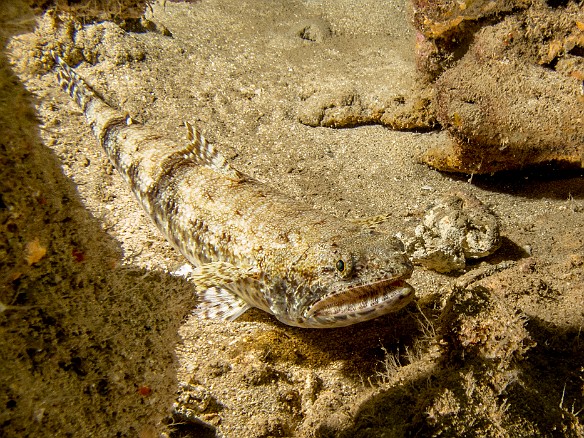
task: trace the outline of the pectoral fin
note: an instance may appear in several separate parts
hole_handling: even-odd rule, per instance
[[[234,320],[251,307],[256,307],[266,310],[268,307],[262,289],[262,284],[255,277],[254,271],[236,266],[226,262],[215,262],[202,265],[196,268],[191,276],[197,287],[200,303],[195,313],[204,318],[209,318],[229,320]]]
[[[201,301],[195,312],[198,316],[208,319],[219,319],[233,321],[253,306],[245,302],[242,298],[238,296],[226,286],[213,286],[199,293]]]

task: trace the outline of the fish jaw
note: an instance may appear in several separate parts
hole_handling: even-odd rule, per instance
[[[400,310],[414,300],[415,296],[414,288],[402,279],[396,280],[381,280],[375,283],[351,287],[345,290],[330,293],[307,308],[296,318],[287,317],[278,319],[285,324],[305,328],[334,328],[343,327],[367,321]]]
[[[315,303],[308,311],[304,326],[330,328],[346,326],[373,319],[386,314],[398,311],[414,300],[415,294],[413,287],[401,279],[393,282],[387,281],[382,281],[370,285],[354,287],[342,292],[336,293]]]

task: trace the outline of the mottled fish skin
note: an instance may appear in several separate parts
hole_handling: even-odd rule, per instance
[[[215,148],[187,123],[188,143],[180,144],[165,138],[150,128],[134,122],[125,114],[107,105],[58,55],[54,54],[59,84],[79,105],[99,142],[112,163],[129,186],[144,209],[171,244],[196,266],[193,276],[200,299],[197,313],[203,317],[233,320],[251,307],[257,307],[273,315],[284,324],[302,327],[325,328],[345,326],[368,320],[400,309],[414,299],[413,287],[403,281],[412,273],[412,266],[405,254],[402,243],[392,236],[372,230],[368,227],[332,216],[289,198],[232,168]]]

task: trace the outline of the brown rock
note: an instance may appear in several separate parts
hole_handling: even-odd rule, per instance
[[[552,8],[536,2],[527,9],[477,31],[469,30],[472,34],[472,42],[459,61],[452,67],[445,61],[439,65],[444,71],[435,83],[435,104],[437,120],[450,133],[450,141],[427,152],[423,158],[424,162],[440,170],[469,173],[487,173],[552,162],[565,166],[580,168],[584,162],[584,131],[581,117],[584,101],[581,81],[584,77],[584,61],[581,55],[584,45],[584,34],[574,17],[583,8],[572,4],[565,8]],[[457,52],[470,37],[459,27],[452,27],[451,32],[458,32],[459,47],[449,47],[451,59],[458,56]],[[423,38],[443,36],[431,32],[432,27],[419,21],[418,25],[425,34]],[[440,48],[445,51],[446,44],[442,41]]]

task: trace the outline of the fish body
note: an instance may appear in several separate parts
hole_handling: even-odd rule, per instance
[[[54,55],[59,84],[79,105],[100,144],[114,166],[129,186],[148,215],[172,245],[196,267],[192,275],[200,298],[197,313],[204,317],[233,320],[251,307],[262,309],[286,324],[293,326],[323,328],[344,326],[371,319],[400,309],[415,298],[413,288],[404,281],[412,273],[412,266],[405,254],[402,243],[392,236],[325,213],[288,197],[231,167],[213,145],[186,122],[188,140],[182,145],[165,138],[150,128],[132,121],[127,115],[105,103],[58,55]]]

